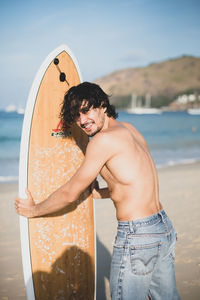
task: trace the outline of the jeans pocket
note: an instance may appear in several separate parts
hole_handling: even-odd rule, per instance
[[[153,272],[155,266],[158,259],[160,250],[161,242],[158,242],[154,243],[142,245],[138,245],[134,246],[135,245],[130,246],[130,250],[131,268],[132,273],[136,275],[146,275],[152,272]]]

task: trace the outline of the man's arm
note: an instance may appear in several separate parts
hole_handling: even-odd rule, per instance
[[[78,199],[79,195],[92,183],[97,176],[103,166],[109,159],[113,155],[112,148],[108,139],[105,134],[100,133],[92,139],[89,143],[86,152],[85,158],[81,166],[68,182],[66,183],[49,196],[47,199],[37,204],[36,205],[29,191],[27,194],[28,198],[26,199],[17,198],[15,201],[15,206],[18,213],[26,217],[34,217],[41,216],[55,212],[60,210],[74,201]],[[101,150],[104,149],[104,151]]]

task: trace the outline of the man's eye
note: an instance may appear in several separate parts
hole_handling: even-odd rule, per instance
[[[85,108],[80,111],[84,114],[85,114],[89,112],[89,108]]]

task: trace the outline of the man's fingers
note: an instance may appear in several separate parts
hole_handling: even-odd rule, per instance
[[[28,198],[30,199],[31,198],[32,200],[32,196],[31,193],[27,188],[26,191],[25,191]]]
[[[27,200],[29,199],[16,198],[15,201],[15,208],[17,209],[21,208],[25,208],[27,205]]]
[[[91,185],[92,190],[93,189],[97,189],[98,191],[99,187],[99,182],[96,180],[95,179]]]
[[[17,210],[19,203],[19,199],[17,197],[15,200],[15,207]]]
[[[15,208],[17,209],[25,207],[26,206],[22,203],[18,201],[16,201],[15,204]]]
[[[27,199],[17,198],[15,200],[16,205],[17,203],[18,205],[22,203],[26,203],[27,201]]]
[[[22,215],[28,217],[33,217],[33,209],[35,205],[33,198],[29,190],[27,188],[26,191],[27,198],[21,198],[19,197],[15,198],[15,202],[14,203],[16,211],[19,215]]]

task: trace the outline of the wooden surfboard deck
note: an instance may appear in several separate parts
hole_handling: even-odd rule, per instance
[[[28,100],[24,119],[20,155],[19,192],[19,197],[25,197],[24,191],[27,186],[37,203],[45,199],[60,186],[69,180],[80,166],[84,158],[84,154],[89,138],[75,125],[69,128],[65,134],[61,133],[59,122],[59,115],[64,95],[69,88],[81,82],[81,77],[77,62],[70,49],[66,46],[60,46],[47,57],[35,78]],[[39,218],[27,219],[20,216],[20,224],[22,255],[25,281],[28,299],[95,299],[95,237],[93,201],[89,188],[78,200],[58,213]]]

